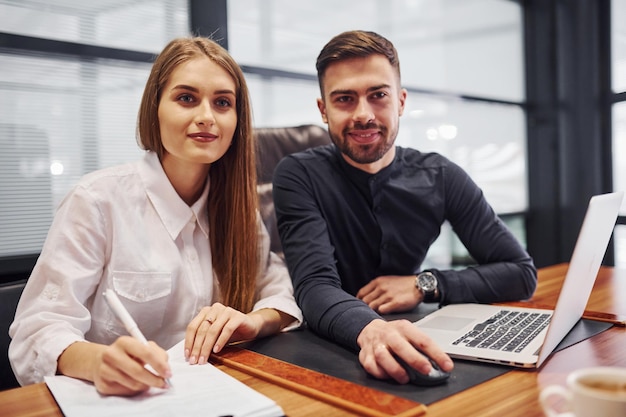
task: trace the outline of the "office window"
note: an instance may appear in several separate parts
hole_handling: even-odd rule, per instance
[[[141,153],[135,139],[137,111],[151,63],[98,58],[94,56],[74,56],[62,55],[52,50],[48,53],[0,48],[0,192],[0,257],[39,254],[57,205],[81,176],[96,169],[137,159]],[[87,2],[79,0],[66,0],[53,2],[37,1],[0,1],[0,32],[31,37],[138,51],[158,52],[172,36],[188,34],[187,5],[186,0],[125,3],[109,1]]]
[[[617,103],[613,104],[612,115],[612,148],[613,186],[614,190],[626,190],[626,68],[626,2],[613,0],[611,4],[611,59],[612,89],[614,93],[620,93],[615,95]],[[626,202],[623,202],[618,221],[621,225],[616,226],[614,235],[615,253],[615,266],[626,267],[626,219]]]
[[[415,148],[424,151],[433,151],[445,155],[465,169],[476,183],[480,185],[487,199],[497,212],[502,214],[523,212],[527,207],[525,114],[520,107],[500,104],[415,94],[410,94],[401,123],[397,143],[403,146]]]
[[[0,31],[14,34],[123,49],[151,52],[159,52],[170,39],[188,33],[187,0],[162,0],[121,2],[117,0],[100,0],[93,2],[81,0],[57,0],[53,1],[39,0],[24,1],[20,0],[1,0],[0,5]]]
[[[292,126],[309,123],[322,124],[321,117],[317,108],[316,101],[319,96],[319,89],[316,83],[295,79],[268,77],[252,74],[246,74],[246,79],[251,95],[254,126],[261,127]]]
[[[626,102],[622,102],[613,105],[612,118],[613,127],[612,134],[613,175],[613,190],[626,190]],[[615,266],[626,267],[626,226],[622,225],[618,225],[615,229],[614,237],[615,257]],[[626,216],[626,202],[623,202],[620,211],[620,217]]]
[[[626,225],[617,225],[614,230],[615,252],[615,267],[620,268],[626,268]]]
[[[322,122],[314,102],[318,95],[314,66],[315,59],[324,43],[340,31],[357,28],[375,30],[390,38],[399,50],[404,84],[409,90],[409,100],[398,140],[398,144],[441,152],[463,166],[475,178],[499,213],[523,213],[527,207],[525,147],[522,14],[520,3],[507,0],[469,0],[461,2],[418,0],[407,1],[367,0],[334,1],[240,0],[228,2],[229,47],[234,57],[246,67],[263,70],[248,72],[255,126],[279,126]],[[136,159],[135,128],[136,111],[150,63],[125,61],[85,55],[59,56],[55,51],[31,53],[14,49],[0,49],[0,138],[14,147],[13,153],[2,152],[0,219],[0,256],[38,253],[56,205],[82,174],[99,168]],[[157,53],[170,38],[188,34],[188,2],[184,0],[161,0],[138,2],[63,0],[51,2],[40,0],[0,0],[0,33],[125,51]]]
[[[404,84],[418,88],[482,96],[519,102],[524,99],[522,12],[520,5],[510,0],[480,0],[446,1],[418,0],[409,1],[363,0],[336,1],[332,0],[301,1],[279,0],[235,0],[228,3],[229,48],[234,57],[243,64],[315,74],[315,58],[323,46],[332,36],[346,30],[359,29],[376,31],[392,40],[399,52]]]
[[[523,212],[527,207],[525,114],[517,103],[523,100],[523,79],[521,11],[519,4],[505,0],[474,0],[462,2],[435,2],[429,1],[391,2],[380,0],[293,2],[285,0],[237,0],[228,3],[229,48],[236,59],[243,65],[314,75],[316,55],[329,39],[342,31],[357,28],[376,31],[389,38],[398,49],[404,86],[410,89],[407,110],[402,118],[398,144],[426,151],[437,151],[447,156],[466,169],[483,190],[498,213]],[[295,80],[280,76],[249,76],[256,125],[268,126],[304,123],[322,123],[315,101],[319,94],[316,80]],[[460,95],[476,96],[487,101],[461,99]],[[489,98],[499,99],[489,103]]]
[[[612,32],[611,40],[612,50],[612,90],[616,93],[622,93],[618,97],[618,103],[614,104],[612,114],[613,125],[612,134],[613,178],[614,190],[626,190],[626,98],[623,93],[626,93],[626,3],[622,1],[612,1],[612,20],[611,24]],[[622,206],[620,213],[622,216],[626,215],[626,201]]]
[[[611,4],[611,27],[612,31],[611,38],[611,48],[612,66],[611,70],[612,76],[612,90],[617,93],[626,91],[626,6],[626,2],[619,0],[613,0]]]
[[[72,59],[54,59],[31,56],[1,56],[4,70],[0,70],[0,143],[3,151],[0,155],[0,186],[3,198],[0,207],[0,254],[15,255],[38,252],[46,235],[54,210],[62,198],[83,174],[102,167],[137,159],[140,153],[135,140],[135,127],[138,105],[150,65],[99,61],[87,63]]]
[[[524,243],[525,239],[523,214],[528,208],[525,113],[522,107],[525,97],[523,51],[522,9],[519,3],[505,0],[428,1],[349,0],[345,1],[234,0],[228,2],[228,39],[230,51],[239,62],[265,76],[248,75],[256,126],[279,126],[303,123],[323,124],[315,103],[319,93],[316,78],[315,61],[322,47],[333,36],[345,30],[360,29],[376,31],[392,41],[399,52],[403,85],[409,90],[407,108],[401,120],[397,144],[426,151],[436,151],[450,158],[469,172],[499,214],[511,214],[514,233]],[[443,267],[467,256],[447,225],[429,254],[428,266]]]
[[[613,184],[614,190],[626,190],[626,101],[617,103],[613,107],[612,118],[613,122],[612,141],[613,167]],[[626,215],[626,202],[623,202],[620,212],[621,215]]]

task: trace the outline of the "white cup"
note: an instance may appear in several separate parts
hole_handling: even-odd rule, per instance
[[[539,400],[545,413],[548,417],[626,417],[626,368],[610,367],[594,367],[577,370],[568,375],[565,387],[558,385],[549,385],[540,392]],[[565,403],[565,409],[560,412],[554,408],[554,400],[563,399]]]

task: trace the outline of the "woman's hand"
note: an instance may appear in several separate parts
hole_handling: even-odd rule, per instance
[[[168,387],[166,379],[171,377],[171,370],[169,365],[167,352],[153,342],[144,345],[136,339],[129,336],[121,336],[112,344],[108,346],[94,343],[80,342],[73,343],[60,356],[58,362],[58,372],[68,376],[92,381],[100,394],[107,395],[131,396],[146,391],[151,387],[164,388]],[[147,369],[147,365],[151,370]]]
[[[216,302],[213,306],[203,308],[187,327],[185,339],[185,359],[191,364],[202,364],[207,363],[210,354],[219,352],[229,343],[246,340],[250,340],[279,332],[295,320],[291,315],[269,308],[265,308],[245,314],[232,308]]]
[[[226,345],[231,342],[253,339],[259,335],[264,324],[262,316],[252,314],[245,314],[232,308],[216,302],[213,306],[203,308],[187,327],[185,339],[185,358],[191,364],[206,364],[211,352],[217,353]]]

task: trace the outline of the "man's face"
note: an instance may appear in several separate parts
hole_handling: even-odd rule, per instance
[[[328,65],[323,78],[323,98],[318,100],[318,107],[324,121],[328,126],[331,139],[340,150],[348,163],[367,172],[375,173],[391,163],[395,155],[394,143],[399,129],[399,119],[403,112],[407,93],[399,84],[399,76],[384,55],[373,55],[363,58],[353,58]]]

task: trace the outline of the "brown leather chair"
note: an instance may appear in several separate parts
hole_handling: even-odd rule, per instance
[[[326,129],[317,125],[310,124],[302,126],[270,128],[259,128],[255,129],[257,144],[257,190],[259,194],[259,201],[261,215],[270,235],[271,241],[271,250],[282,256],[282,249],[277,228],[272,195],[272,179],[275,167],[282,158],[289,154],[305,150],[309,148],[330,143],[330,138]]]

